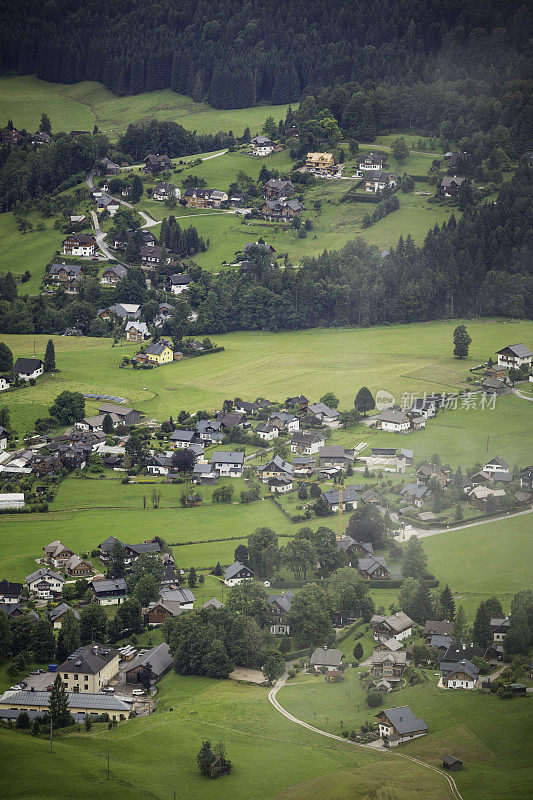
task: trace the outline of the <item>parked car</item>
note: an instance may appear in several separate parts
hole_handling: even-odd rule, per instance
[[[101,691],[104,693],[112,693],[115,691],[114,687],[110,686],[105,686],[107,687],[103,687]]]
[[[10,687],[10,690],[16,691],[21,690],[23,689],[22,685],[18,684],[17,684]]]
[[[135,696],[141,696],[145,694],[145,691],[142,689],[136,689],[132,690],[132,695]]]

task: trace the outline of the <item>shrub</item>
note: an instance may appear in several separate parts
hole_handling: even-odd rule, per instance
[[[375,688],[370,690],[367,694],[366,701],[368,706],[372,708],[377,707],[382,703],[384,696],[382,692]]]
[[[290,669],[288,673],[288,677],[292,679],[296,677],[297,673],[297,670],[293,668],[291,669]]]

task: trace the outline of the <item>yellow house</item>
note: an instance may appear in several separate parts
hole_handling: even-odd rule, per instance
[[[80,648],[71,655],[57,670],[68,691],[74,693],[97,693],[119,672],[119,654],[117,650],[111,647],[95,643]]]
[[[334,156],[330,153],[308,153],[306,160],[306,167],[308,171],[321,173],[325,173],[331,170],[335,166]]]
[[[148,361],[155,364],[161,365],[169,363],[174,360],[174,355],[173,350],[168,341],[162,340],[159,342],[150,344],[146,349],[145,354]]]

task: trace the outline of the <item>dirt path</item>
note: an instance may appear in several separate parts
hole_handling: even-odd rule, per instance
[[[515,388],[513,388],[512,391],[513,394],[520,398],[530,402],[533,402],[533,397],[532,397],[525,395]]]
[[[277,682],[268,694],[268,698],[273,707],[287,719],[313,732],[352,746],[361,748],[392,757],[402,758],[410,761],[424,768],[429,769],[443,776],[448,783],[451,792],[451,796],[456,800],[464,800],[453,778],[449,774],[438,768],[428,764],[418,758],[392,751],[384,747],[383,742],[379,747],[375,743],[367,744],[360,744],[317,728],[297,718],[284,709],[276,698],[277,693],[284,685],[288,676],[286,672]]]
[[[498,522],[533,513],[533,508],[529,508],[518,512],[510,514],[504,514],[488,519],[487,518],[472,521],[464,524],[451,527],[442,528],[431,530],[424,530],[413,528],[406,532],[405,536],[397,537],[398,542],[406,541],[412,536],[419,538],[424,538],[444,533],[449,533],[474,527],[480,525]],[[390,517],[394,520],[392,513]]]

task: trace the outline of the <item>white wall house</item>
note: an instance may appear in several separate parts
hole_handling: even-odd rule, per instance
[[[500,475],[509,473],[511,469],[510,465],[503,459],[499,456],[496,456],[490,460],[483,465],[482,470],[492,476],[497,477]]]
[[[266,137],[261,136],[257,136],[252,139],[253,150],[253,154],[257,156],[265,156],[273,152],[274,148],[274,143]]]
[[[386,409],[378,415],[377,419],[380,421],[382,430],[392,432],[403,432],[409,430],[410,426],[410,420],[406,413],[400,410]]]
[[[212,461],[214,469],[223,477],[241,477],[242,475],[244,462],[244,452],[214,451],[212,455]]]
[[[6,390],[10,388],[10,384],[8,380],[4,376],[0,376],[0,391],[2,391]]]
[[[224,584],[231,587],[248,580],[252,580],[254,576],[254,572],[249,568],[238,561],[237,561],[224,570]]]
[[[35,379],[43,374],[43,363],[40,359],[30,358],[18,358],[14,365],[14,372],[19,375],[19,379],[27,381]]]
[[[42,568],[25,577],[26,584],[31,592],[41,599],[50,599],[56,594],[61,594],[65,580],[61,575],[47,568]]]
[[[517,368],[525,364],[530,366],[532,362],[532,358],[533,354],[529,348],[522,343],[519,343],[514,345],[509,345],[503,348],[497,353],[498,357],[498,366],[503,366],[507,368],[513,367]]]

